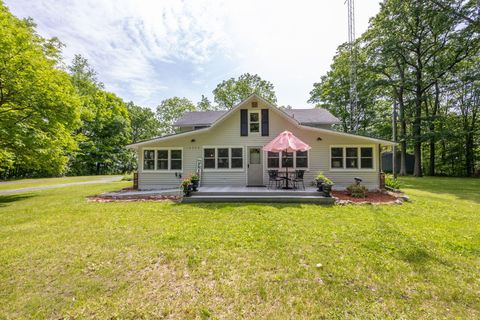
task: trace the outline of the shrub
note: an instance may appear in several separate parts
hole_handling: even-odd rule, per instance
[[[353,184],[349,186],[348,185],[347,190],[352,197],[359,198],[365,198],[367,195],[368,191],[367,187],[366,187],[362,185]]]
[[[385,177],[385,186],[394,189],[400,189],[401,185],[400,181],[393,176],[392,174],[387,174]]]
[[[317,176],[316,175],[316,180],[320,180],[324,182],[326,184],[334,185],[333,181],[324,175],[323,172],[319,172]]]

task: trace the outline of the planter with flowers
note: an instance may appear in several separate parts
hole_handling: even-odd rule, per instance
[[[199,183],[199,177],[197,173],[193,173],[195,174],[192,174],[190,178],[192,185],[193,190],[194,192],[198,191]]]
[[[318,190],[318,191],[323,193],[323,196],[327,197],[331,197],[331,194],[332,188],[334,184],[332,180],[324,175],[323,172],[320,172],[315,179]]]
[[[182,180],[181,187],[183,191],[184,196],[188,197],[190,196],[193,189],[193,187],[192,182],[190,178],[186,178]]]

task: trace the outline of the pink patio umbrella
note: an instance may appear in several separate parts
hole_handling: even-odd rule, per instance
[[[262,148],[264,151],[275,152],[284,152],[305,151],[312,149],[309,145],[305,143],[288,131],[284,131]],[[286,189],[289,189],[288,182],[289,181],[288,176],[288,165],[286,168]]]

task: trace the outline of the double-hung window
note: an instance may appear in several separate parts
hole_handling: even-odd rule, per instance
[[[155,168],[155,151],[153,150],[144,150],[143,155],[143,169],[146,170],[154,170]]]
[[[143,149],[143,170],[148,171],[159,171],[182,170],[182,149],[175,149]]]
[[[267,167],[270,169],[290,168],[303,169],[308,169],[308,151],[301,152],[300,150],[296,152],[267,152]]]
[[[223,168],[221,169],[228,168],[229,168],[229,148],[218,148],[217,151],[217,168]]]
[[[231,168],[234,169],[239,169],[243,168],[243,148],[231,148]]]
[[[204,149],[204,169],[220,169],[224,170],[235,169],[243,169],[243,148],[227,147],[209,147]]]
[[[348,146],[344,147],[331,147],[330,152],[330,165],[332,169],[373,169],[373,147],[361,147]]]
[[[260,131],[260,114],[258,111],[254,111],[249,113],[249,129],[250,133],[259,133]]]
[[[168,153],[169,155],[169,150],[157,150],[157,170],[168,170],[168,164],[169,160]]]
[[[215,163],[215,159],[216,149],[214,148],[205,148],[204,151],[204,168],[207,169],[213,169],[216,167]]]

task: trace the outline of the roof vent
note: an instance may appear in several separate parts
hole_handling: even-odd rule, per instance
[[[258,102],[254,101],[253,103],[252,101],[252,108],[257,108],[258,106]]]

